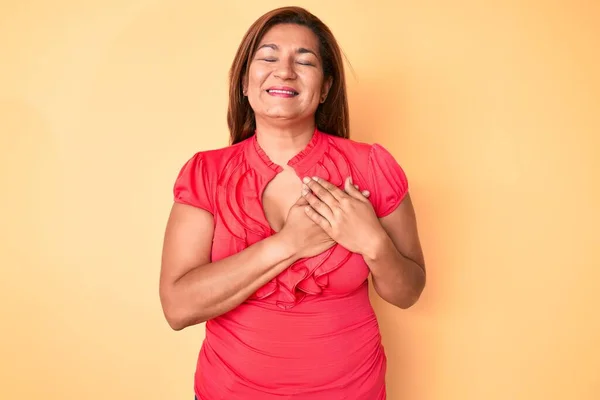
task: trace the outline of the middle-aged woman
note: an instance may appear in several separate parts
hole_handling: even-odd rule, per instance
[[[231,68],[228,119],[232,145],[222,148],[197,152],[184,164],[174,184],[174,203],[166,229],[160,280],[160,296],[166,319],[175,331],[206,321],[206,336],[198,357],[194,389],[198,400],[228,399],[385,400],[386,359],[377,320],[368,297],[368,274],[377,293],[386,301],[403,309],[415,304],[425,285],[424,262],[405,174],[391,154],[382,145],[358,143],[349,139],[349,116],[341,52],[331,31],[316,17],[302,8],[286,7],[265,14],[251,26],[242,41]]]

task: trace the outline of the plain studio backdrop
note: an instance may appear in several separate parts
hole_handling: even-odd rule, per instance
[[[591,400],[600,398],[600,233],[600,55],[600,6],[595,1],[342,1],[298,1],[325,21],[335,33],[352,67],[347,69],[353,139],[386,145],[409,175],[429,272],[428,285],[419,303],[407,311],[398,310],[372,295],[389,361],[388,382],[390,400]],[[0,4],[0,299],[0,399],[34,399],[143,400],[191,399],[196,357],[205,333],[203,325],[173,333],[164,320],[157,292],[163,231],[172,200],[172,185],[180,167],[194,152],[226,145],[227,73],[237,47],[248,26],[265,11],[288,4],[282,1],[223,1],[93,0],[10,1]]]

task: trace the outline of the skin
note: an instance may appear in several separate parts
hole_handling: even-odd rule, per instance
[[[286,24],[275,26],[265,34],[243,80],[243,89],[256,115],[257,140],[267,155],[284,169],[267,187],[263,195],[264,214],[276,233],[236,254],[212,263],[210,257],[213,234],[213,216],[207,211],[183,204],[174,203],[168,220],[164,238],[159,289],[162,308],[169,324],[175,331],[197,324],[232,310],[297,260],[317,255],[337,243],[363,256],[371,271],[375,288],[383,299],[402,308],[410,307],[418,298],[425,284],[425,271],[412,204],[408,195],[399,207],[385,218],[378,220],[368,199],[369,193],[361,191],[348,180],[343,191],[323,180],[306,179],[305,183],[285,164],[308,144],[315,129],[314,115],[319,104],[327,96],[332,82],[324,77],[317,38],[308,28]],[[271,96],[267,90],[275,86],[291,86],[298,94],[290,98]]]
[[[424,259],[418,236],[415,213],[408,193],[396,210],[386,217],[378,219],[371,204],[365,196],[352,185],[351,176],[346,179],[344,191],[323,179],[305,177],[302,195],[310,204],[304,208],[308,216],[326,232],[333,240],[349,250],[362,255],[370,269],[376,291],[384,300],[401,308],[408,308],[417,301],[425,285],[425,275]]]
[[[331,87],[332,81],[324,78],[322,62],[319,56],[319,44],[315,35],[306,27],[288,24],[275,26],[265,34],[251,63],[243,85],[250,104],[255,113],[257,130],[262,136],[258,135],[262,145],[285,151],[284,155],[279,156],[281,161],[291,158],[308,143],[315,127],[314,117],[317,107],[326,97]],[[273,86],[286,86],[294,88],[299,94],[292,98],[287,99],[272,96],[266,91]]]

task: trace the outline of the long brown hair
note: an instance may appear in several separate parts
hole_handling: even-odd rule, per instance
[[[303,8],[297,7],[283,7],[268,12],[255,21],[246,33],[238,49],[230,70],[229,79],[229,102],[227,116],[231,144],[238,143],[252,136],[256,128],[254,113],[247,99],[243,94],[242,82],[246,74],[257,47],[265,33],[272,27],[278,24],[289,23],[309,27],[319,40],[319,50],[323,65],[325,79],[332,78],[332,85],[325,102],[320,104],[316,111],[315,121],[318,129],[323,132],[345,138],[349,138],[349,114],[344,69],[341,52],[338,44],[330,29],[318,18]]]

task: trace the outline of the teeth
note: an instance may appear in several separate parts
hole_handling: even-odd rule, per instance
[[[292,91],[280,90],[269,90],[270,93],[275,93],[284,94],[295,95],[296,93]]]

